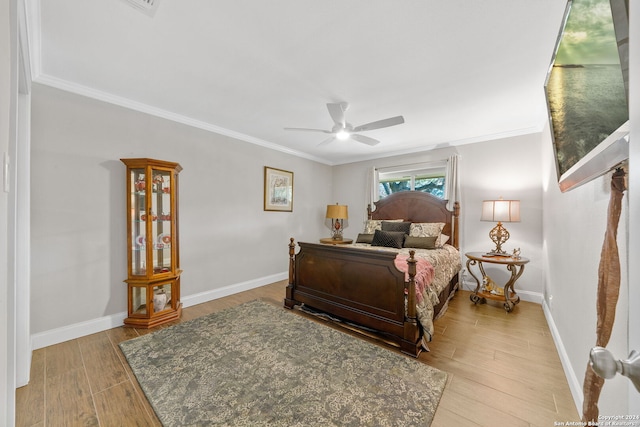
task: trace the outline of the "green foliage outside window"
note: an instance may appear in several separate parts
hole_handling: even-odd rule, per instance
[[[393,193],[413,190],[427,192],[439,198],[444,198],[445,180],[445,176],[427,176],[417,176],[413,177],[409,176],[398,179],[379,179],[379,196],[381,199]]]

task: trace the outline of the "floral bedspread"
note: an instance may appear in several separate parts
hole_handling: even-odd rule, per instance
[[[416,274],[415,276],[416,300],[419,305],[423,300],[426,289],[432,281],[435,274],[435,270],[431,263],[425,259],[421,258],[416,258]],[[410,256],[403,254],[398,254],[394,261],[396,268],[401,271],[405,272],[405,281],[409,281],[408,263],[407,262]],[[405,295],[407,292],[405,288]]]
[[[404,248],[398,249],[376,246],[360,243],[355,243],[350,246],[362,249],[392,251],[399,254],[395,261],[396,267],[407,274],[408,267],[406,261],[410,250],[414,250],[417,261],[416,286],[416,307],[417,317],[424,331],[424,341],[431,342],[434,331],[433,321],[434,315],[434,307],[440,302],[438,296],[462,267],[459,251],[451,245],[445,244],[441,249],[414,249]],[[424,265],[430,264],[430,268]]]

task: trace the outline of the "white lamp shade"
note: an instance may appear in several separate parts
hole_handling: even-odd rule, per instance
[[[520,222],[520,200],[487,200],[483,201],[482,210],[481,221],[502,222]]]

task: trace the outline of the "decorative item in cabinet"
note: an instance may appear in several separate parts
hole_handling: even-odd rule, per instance
[[[126,188],[127,194],[127,246],[128,268],[127,288],[128,300],[128,316],[123,323],[127,326],[149,328],[180,318],[182,309],[180,298],[180,281],[178,223],[178,175],[182,168],[178,163],[145,158],[121,159],[127,168]]]

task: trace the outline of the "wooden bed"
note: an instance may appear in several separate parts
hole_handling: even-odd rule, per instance
[[[300,305],[314,309],[348,324],[357,326],[399,347],[402,352],[417,357],[426,346],[421,325],[416,316],[416,260],[412,250],[408,258],[406,275],[396,267],[395,261],[397,254],[391,251],[362,249],[346,245],[330,245],[299,242],[299,252],[292,237],[289,246],[289,278],[284,305],[290,309]],[[419,223],[445,222],[443,233],[450,237],[449,244],[459,249],[458,225],[459,205],[451,212],[446,207],[446,201],[422,192],[399,192],[375,203],[375,209],[368,209],[370,220],[402,219],[406,222]],[[439,295],[439,304],[433,308],[436,316],[458,287],[458,276],[457,272]]]

